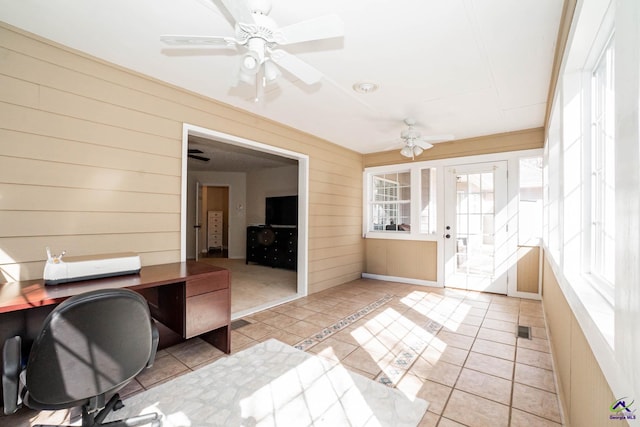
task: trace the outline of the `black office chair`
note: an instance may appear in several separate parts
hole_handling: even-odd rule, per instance
[[[21,354],[21,337],[13,337],[5,341],[3,352],[3,365],[2,380],[5,414],[12,414],[22,405],[37,410],[55,410],[82,407],[82,426],[131,426],[150,423],[159,418],[159,414],[150,414],[108,423],[102,423],[110,412],[123,407],[118,391],[143,370],[153,364],[158,343],[158,331],[150,315],[147,301],[135,292],[125,289],[106,289],[89,292],[71,297],[60,304],[48,315],[30,350],[29,357],[24,366]]]

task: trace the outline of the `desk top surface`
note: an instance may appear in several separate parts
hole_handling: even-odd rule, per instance
[[[74,282],[57,285],[45,286],[43,279],[0,284],[0,313],[20,310],[58,303],[71,296],[93,290],[111,288],[129,288],[135,290],[182,282],[191,279],[214,274],[229,274],[228,270],[203,263],[191,261],[165,264],[142,267],[139,274],[131,274],[106,278]]]

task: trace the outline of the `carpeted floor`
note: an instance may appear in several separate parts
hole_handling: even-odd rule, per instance
[[[157,412],[163,415],[162,427],[221,426],[333,426],[417,426],[429,404],[419,397],[411,400],[400,391],[347,370],[339,363],[295,349],[273,338],[230,356],[125,400],[125,408],[117,412],[119,417]]]
[[[253,264],[247,265],[244,259],[210,258],[200,258],[199,261],[230,270],[232,281],[232,315],[240,312],[294,295],[297,291],[297,275],[295,271]]]

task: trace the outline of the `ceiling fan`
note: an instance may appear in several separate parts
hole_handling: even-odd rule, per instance
[[[205,153],[202,150],[198,149],[188,149],[188,154],[186,155],[190,158],[205,162],[209,162],[210,158],[203,156],[200,155]]]
[[[322,73],[310,65],[279,47],[303,42],[344,36],[344,26],[342,20],[336,15],[321,16],[283,27],[279,27],[268,15],[271,9],[271,0],[220,0],[235,21],[235,36],[162,35],[159,40],[170,45],[217,45],[229,48],[241,48],[240,68],[238,79],[250,84],[255,83],[259,87],[258,81],[262,80],[262,86],[274,80],[281,74],[279,67],[287,71],[309,85],[319,82],[322,77]]]
[[[412,118],[405,118],[404,121],[408,128],[401,130],[401,138],[405,146],[400,151],[400,155],[413,159],[417,156],[421,155],[423,151],[432,148],[434,144],[441,142],[453,140],[455,136],[451,135],[444,135],[422,136],[420,132],[415,129],[416,121]]]

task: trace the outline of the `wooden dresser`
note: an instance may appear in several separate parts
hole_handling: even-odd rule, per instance
[[[247,231],[246,254],[246,263],[253,262],[277,268],[281,268],[297,270],[297,227],[248,226]]]

